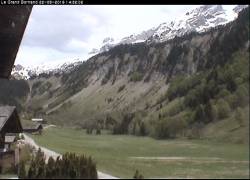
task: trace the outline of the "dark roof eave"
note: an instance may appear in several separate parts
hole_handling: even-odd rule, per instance
[[[9,78],[11,74],[12,68],[14,64],[17,53],[23,36],[28,20],[33,6],[31,5],[26,5],[22,6],[0,6],[0,43],[1,41],[0,48],[0,55],[1,59],[0,66],[0,78]]]

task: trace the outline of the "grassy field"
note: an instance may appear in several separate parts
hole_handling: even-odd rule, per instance
[[[15,174],[3,174],[5,175],[0,174],[0,179],[17,179],[17,175]]]
[[[91,155],[97,163],[98,170],[118,177],[127,178],[132,178],[137,168],[146,178],[249,178],[249,146],[240,144],[226,144],[197,140],[157,140],[147,137],[140,137],[124,135],[111,135],[107,134],[97,135],[87,135],[84,130],[78,130],[72,129],[55,127],[57,128],[49,128],[45,130],[42,136],[36,135],[32,136],[37,143],[41,145],[57,152],[62,153],[69,151],[81,154]]]

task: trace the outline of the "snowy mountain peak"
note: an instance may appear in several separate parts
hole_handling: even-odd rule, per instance
[[[205,5],[186,13],[175,20],[170,22],[171,23],[164,23],[158,26],[155,32],[151,38],[154,41],[160,41],[160,42],[168,40],[173,38],[176,36],[181,36],[187,33],[189,33],[193,31],[200,32],[204,31],[212,27],[218,26],[219,25],[224,24],[232,20],[236,17],[236,13],[228,15],[221,5]]]
[[[143,42],[163,42],[173,38],[177,36],[182,36],[185,34],[192,32],[202,32],[216,26],[225,24],[237,18],[239,12],[245,8],[249,5],[236,5],[233,9],[229,10],[225,10],[222,5],[204,5],[183,14],[174,19],[169,22],[164,22],[157,26],[142,32],[138,34],[133,34],[129,36],[125,37],[120,40],[115,39],[111,37],[104,38],[100,49],[92,49],[88,54],[93,55],[106,51],[119,44],[131,44]],[[48,74],[68,72],[72,70],[76,66],[77,66],[83,62],[78,59],[71,61],[60,63],[55,62],[48,64],[49,63],[39,65],[34,67],[24,67],[20,65],[15,65],[12,72],[12,75],[19,79],[28,79],[34,75],[38,75],[44,73]]]
[[[92,55],[99,53],[99,49],[94,48],[87,54]]]
[[[238,13],[245,8],[249,6],[247,5],[238,5],[232,10],[236,13]]]
[[[212,14],[216,15],[217,13],[224,12],[224,10],[222,6],[223,5],[206,5],[202,6],[193,10],[188,14],[190,15],[194,14],[192,15],[207,14]]]
[[[59,74],[66,73],[70,72],[74,68],[80,65],[83,61],[78,60],[80,59],[75,59],[73,62],[69,61],[68,62],[54,63],[43,63],[39,65],[35,66],[33,66],[23,67],[22,65],[18,64],[13,67],[11,74],[15,79],[26,79],[26,80],[33,76],[38,76],[41,74]]]
[[[21,65],[19,64],[16,65],[14,65],[12,70],[11,75],[15,77],[15,79],[29,79],[30,75],[29,76],[29,71],[26,71],[28,70]]]
[[[202,32],[216,26],[225,24],[233,20],[237,17],[239,12],[244,8],[249,5],[240,5],[236,6],[233,10],[225,10],[222,5],[204,5],[197,8],[187,12],[175,19],[170,22],[165,22],[161,23],[158,27],[154,27],[148,30],[142,32],[138,34],[133,34],[129,36],[122,38],[119,42],[115,43],[111,38],[104,38],[102,47],[99,49],[99,53],[95,48],[95,54],[102,53],[100,52],[106,51],[115,46],[121,44],[130,44],[142,42],[161,42],[166,41],[175,37],[176,36],[181,36],[187,33],[194,32],[192,31],[198,32]]]
[[[114,42],[114,38],[110,37],[106,37],[103,41],[103,44],[113,43]]]

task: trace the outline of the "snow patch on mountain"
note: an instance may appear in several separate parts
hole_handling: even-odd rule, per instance
[[[93,54],[97,54],[106,51],[115,46],[121,44],[131,44],[143,42],[147,41],[148,42],[161,42],[166,41],[175,37],[176,36],[182,36],[185,34],[192,32],[203,32],[208,30],[219,25],[222,25],[232,21],[237,18],[239,12],[243,9],[249,5],[237,5],[234,9],[228,10],[223,9],[222,5],[204,5],[190,11],[178,17],[170,22],[165,22],[161,24],[157,27],[154,27],[141,33],[137,34],[133,34],[129,36],[123,38],[119,41],[115,42],[113,38],[109,37],[104,39],[102,45],[100,49],[94,49]]]
[[[175,37],[176,36],[182,36],[185,34],[192,32],[202,32],[219,25],[225,24],[233,20],[237,17],[237,13],[233,12],[234,11],[228,12],[225,11],[221,5],[206,5],[195,9],[179,17],[175,20],[170,22],[171,23],[164,23],[160,25],[157,27],[155,32],[152,36],[151,39],[152,41],[161,42],[166,41]]]
[[[11,73],[12,76],[16,78],[14,79],[26,79],[26,80],[30,78],[30,75],[28,70],[21,65],[19,64],[15,65],[14,66]]]
[[[182,36],[185,34],[192,32],[202,32],[206,31],[211,28],[216,26],[225,24],[232,21],[237,18],[239,12],[243,9],[249,5],[238,5],[232,9],[228,10],[223,9],[222,5],[204,5],[185,13],[185,14],[179,16],[175,19],[169,22],[162,23],[158,26],[142,32],[138,34],[133,34],[129,36],[125,37],[121,39],[115,39],[111,37],[105,37],[99,49],[94,48],[88,53],[89,57],[98,54],[102,52],[107,51],[113,47],[120,44],[132,44],[144,42],[163,42],[173,38],[177,36]],[[59,63],[56,61],[49,63],[44,63],[37,66],[32,66],[24,67],[20,65],[15,65],[12,71],[13,76],[18,79],[28,79],[32,76],[37,76],[43,73],[48,74],[54,74],[59,73],[70,72],[75,67],[80,65],[82,61],[78,59],[73,59],[75,60],[63,61]]]
[[[57,63],[59,62],[43,63],[42,64],[35,66],[31,66],[23,67],[22,65],[18,64],[13,67],[11,74],[15,79],[26,79],[26,80],[33,76],[38,76],[41,74],[58,74],[67,73],[74,69],[76,67],[82,64],[83,60],[75,59],[76,60],[63,62]]]
[[[236,13],[238,13],[245,8],[249,6],[247,5],[238,5],[232,10]]]

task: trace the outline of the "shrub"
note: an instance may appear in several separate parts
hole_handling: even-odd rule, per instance
[[[140,135],[145,136],[146,134],[146,127],[144,122],[141,122],[140,127]]]
[[[108,70],[108,71],[105,75],[101,82],[101,85],[103,85],[107,83],[110,79],[112,75],[114,72],[114,67],[110,67]]]
[[[227,89],[226,89],[224,88],[219,92],[218,97],[219,98],[223,98],[231,94],[230,93]]]
[[[117,92],[119,93],[119,92],[123,91],[126,86],[127,85],[124,85],[120,86]]]
[[[187,126],[187,123],[185,119],[185,118],[170,117],[166,117],[166,118],[161,120],[157,122],[156,122],[154,130],[155,130],[154,134],[153,136],[158,139],[171,138],[175,138],[179,133],[180,135]]]
[[[204,127],[204,123],[202,122],[195,122],[192,126],[190,130],[188,131],[187,136],[189,139],[196,139],[201,137],[201,131],[203,130],[200,130]]]
[[[231,110],[229,105],[224,99],[220,99],[217,101],[218,113],[218,118],[221,119],[226,118],[228,117]]]
[[[24,161],[21,161],[19,164],[19,171],[18,178],[23,179],[27,176],[26,175],[25,165]]]
[[[93,130],[93,128],[89,128],[89,126],[86,131],[87,134],[92,134]]]
[[[141,175],[137,169],[133,177],[133,179],[144,179],[144,178],[142,174]]]
[[[206,104],[204,108],[205,117],[205,121],[203,122],[208,123],[211,121],[212,121],[216,120],[217,116],[217,109],[216,105],[212,105],[212,103],[210,102]]]
[[[55,160],[51,157],[49,157],[48,162],[48,163],[45,170],[46,170],[45,177],[48,178],[52,178],[54,173],[56,172],[54,172],[55,164]]]
[[[145,136],[147,134],[146,127],[144,122],[140,120],[141,121],[136,120],[132,122],[129,124],[129,126],[128,133],[131,134],[138,136]]]
[[[194,116],[194,120],[197,121],[201,121],[199,122],[204,121],[205,121],[206,117],[204,109],[204,107],[201,103],[200,105],[196,107]]]
[[[235,118],[241,127],[242,126],[244,125],[244,114],[242,110],[243,109],[238,107],[236,110],[235,114]]]
[[[96,130],[96,135],[100,135],[101,134],[101,130],[102,129],[98,128]]]
[[[236,109],[234,108],[238,107],[238,100],[236,94],[235,96],[235,92],[234,94],[230,94],[229,96],[225,97],[225,99],[229,104],[232,109]]]
[[[130,81],[134,82],[141,81],[143,78],[143,74],[138,72],[134,72],[132,73],[131,73],[130,77]]]
[[[121,122],[114,125],[113,130],[113,134],[126,134],[128,133],[129,125],[133,119],[135,115],[133,114],[135,113],[125,113],[123,116],[122,120]]]
[[[249,102],[249,85],[248,88],[246,84],[243,84],[239,86],[235,93],[237,97],[237,105],[241,107],[242,107],[246,106]]]

